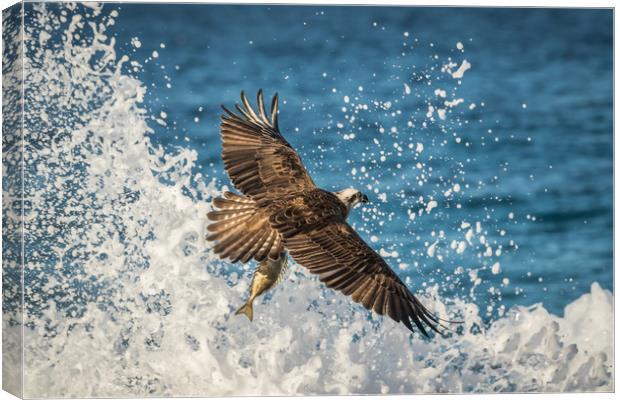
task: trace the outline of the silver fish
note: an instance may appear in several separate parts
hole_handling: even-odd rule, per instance
[[[287,268],[288,262],[287,254],[284,251],[276,261],[268,259],[261,262],[256,269],[251,282],[249,296],[245,304],[236,311],[235,315],[245,314],[251,322],[253,319],[253,301],[260,296],[274,287],[279,283]]]

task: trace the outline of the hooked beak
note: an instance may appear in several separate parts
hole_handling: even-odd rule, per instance
[[[361,199],[361,203],[368,203],[369,201],[368,197],[364,194],[362,194]]]

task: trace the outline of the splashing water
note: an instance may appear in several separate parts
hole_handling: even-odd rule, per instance
[[[65,4],[52,10],[44,4],[31,3],[26,10],[25,55],[25,199],[25,279],[24,396],[33,397],[252,395],[307,394],[613,390],[612,295],[595,283],[589,292],[566,307],[564,318],[551,315],[540,305],[513,308],[502,317],[486,325],[477,306],[459,298],[441,298],[433,286],[423,294],[423,301],[441,315],[460,315],[465,322],[458,332],[424,341],[418,334],[412,335],[388,319],[372,315],[339,294],[323,289],[318,280],[299,267],[258,306],[254,324],[233,315],[250,282],[224,269],[203,238],[211,198],[221,192],[212,180],[191,171],[197,156],[191,148],[165,149],[150,142],[147,111],[142,106],[146,93],[145,84],[125,73],[129,57],[115,54],[115,41],[107,33],[118,15],[94,4]],[[19,341],[15,321],[18,310],[5,309],[3,322],[5,346]],[[469,65],[464,63],[450,71],[462,77]]]

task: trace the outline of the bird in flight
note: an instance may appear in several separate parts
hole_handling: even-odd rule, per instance
[[[252,318],[252,301],[277,284],[285,267],[288,254],[299,264],[318,276],[327,287],[338,290],[366,308],[403,324],[413,333],[414,325],[427,337],[427,327],[437,332],[442,320],[427,309],[412,293],[381,256],[370,247],[346,221],[349,212],[358,204],[367,202],[368,198],[357,189],[349,188],[336,192],[327,191],[316,186],[297,153],[281,134],[278,124],[278,95],[273,96],[269,114],[265,108],[262,89],[257,93],[257,111],[253,109],[245,95],[241,92],[242,105],[236,104],[236,113],[223,106],[224,114],[221,119],[222,156],[225,168],[234,186],[241,194],[226,192],[222,197],[214,199],[215,210],[207,215],[212,222],[207,228],[209,232],[207,240],[215,242],[213,250],[221,259],[245,263],[253,259],[260,263],[253,277],[248,302],[236,312]]]

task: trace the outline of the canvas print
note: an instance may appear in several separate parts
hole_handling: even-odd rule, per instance
[[[614,390],[613,297],[613,9],[506,8],[27,2],[3,10],[3,389],[25,398],[480,393],[529,392],[609,392]]]

